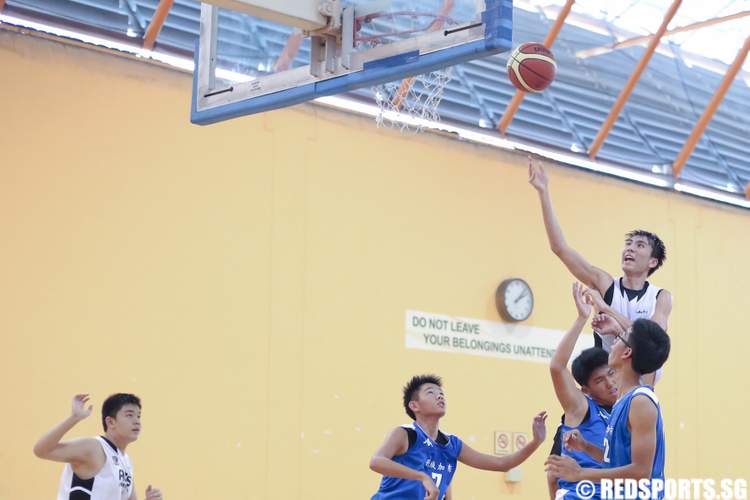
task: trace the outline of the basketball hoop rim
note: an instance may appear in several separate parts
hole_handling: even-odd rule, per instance
[[[355,17],[355,32],[361,31],[363,23],[370,23],[373,19],[382,18],[391,18],[399,16],[415,17],[432,18],[432,21],[422,27],[405,30],[367,36],[355,36],[355,42],[362,43],[372,42],[380,39],[430,31],[435,29],[435,23],[442,23],[437,29],[441,29],[444,25],[458,25],[458,22],[450,16],[438,14],[431,12],[403,11],[395,12],[379,12],[368,14],[363,16]]]

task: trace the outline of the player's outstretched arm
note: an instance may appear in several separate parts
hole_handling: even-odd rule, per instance
[[[631,463],[622,467],[596,469],[590,468],[581,468],[571,457],[549,456],[545,464],[547,470],[566,480],[574,482],[583,480],[596,481],[603,479],[649,479],[651,475],[656,448],[656,426],[658,415],[658,411],[654,404],[646,397],[634,397],[631,403],[629,415],[629,422],[631,429]]]
[[[604,313],[600,313],[595,315],[592,321],[591,325],[594,331],[601,335],[621,335],[627,330],[614,318]]]
[[[546,436],[546,430],[545,423],[547,416],[546,412],[542,411],[534,417],[532,428],[533,434],[533,440],[523,448],[510,455],[499,457],[482,453],[473,449],[464,442],[458,460],[464,464],[477,469],[493,471],[505,472],[521,464],[539,448]]]
[[[573,297],[578,313],[577,318],[571,327],[562,338],[550,362],[549,367],[555,393],[563,409],[569,425],[577,425],[584,418],[587,408],[586,398],[576,385],[575,381],[567,365],[573,352],[577,340],[587,321],[592,309],[590,305],[585,302],[584,295],[584,289],[577,283],[573,283],[572,288]]]
[[[73,397],[71,415],[42,436],[34,446],[33,451],[36,456],[43,459],[80,465],[95,465],[97,454],[101,449],[94,438],[83,438],[65,442],[61,442],[62,437],[79,422],[89,416],[92,411],[92,406],[85,407],[89,399],[89,394],[78,394]]]
[[[586,301],[590,304],[592,304],[597,314],[605,314],[611,317],[620,324],[623,330],[626,330],[631,326],[632,322],[628,317],[618,312],[605,302],[600,292],[594,289],[590,289],[585,292]]]
[[[392,460],[394,456],[403,454],[407,451],[409,446],[407,432],[403,427],[398,427],[389,433],[384,442],[371,458],[370,463],[370,469],[385,476],[420,481],[425,489],[427,493],[425,500],[432,500],[436,499],[439,491],[432,479],[425,473],[407,467]]]
[[[544,223],[550,248],[577,279],[589,287],[594,288],[603,293],[613,281],[613,277],[603,270],[592,265],[579,253],[568,245],[554,211],[549,192],[547,176],[540,162],[534,165],[532,157],[529,155],[529,182],[537,191],[539,195]]]

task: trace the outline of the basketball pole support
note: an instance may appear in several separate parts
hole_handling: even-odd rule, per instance
[[[685,164],[693,152],[698,142],[717,109],[721,103],[738,73],[742,67],[750,49],[750,36],[748,36],[732,64],[728,69],[719,87],[705,109],[702,115],[696,124],[673,165],[673,176],[679,177]],[[750,184],[747,185],[745,194],[750,200]]]
[[[562,28],[576,0],[568,0],[560,11],[556,20],[544,40],[543,45],[550,50],[555,40]],[[525,96],[526,92],[521,90],[517,90],[505,111],[502,118],[497,127],[499,132],[504,135],[514,116],[521,104]]]
[[[586,58],[606,54],[621,49],[642,44],[652,39],[655,35],[651,34],[632,38],[609,45],[588,49],[584,49],[576,52],[576,57],[581,58]],[[698,22],[666,31],[664,35],[665,37],[677,34],[696,30],[716,25],[750,16],[750,11],[744,11],[733,14]]]
[[[646,50],[614,104],[607,118],[601,127],[589,151],[589,156],[593,161],[614,125],[622,109],[629,98],[634,88],[660,42],[669,24],[673,18],[681,4],[681,0],[674,0],[668,11],[665,15],[661,25],[650,42]]]
[[[148,50],[153,50],[157,38],[159,33],[162,28],[164,23],[173,4],[173,0],[161,0],[148,27],[144,36],[143,47]]]

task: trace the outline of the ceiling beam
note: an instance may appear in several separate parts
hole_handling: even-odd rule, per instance
[[[674,0],[668,11],[665,15],[659,28],[651,40],[646,50],[614,104],[607,118],[601,127],[589,151],[589,156],[593,161],[614,125],[622,109],[629,98],[634,88],[660,42],[668,26],[682,3],[681,0]]]
[[[143,45],[146,50],[153,50],[158,35],[163,26],[166,19],[173,4],[173,0],[161,0],[148,27],[145,32]]]
[[[705,109],[702,115],[696,124],[673,165],[673,173],[675,177],[679,177],[684,166],[687,161],[692,154],[699,140],[713,116],[715,112],[721,103],[742,66],[750,50],[750,37],[749,35],[732,64],[727,71],[719,87]],[[747,190],[750,191],[750,185]]]
[[[651,40],[655,35],[651,34],[649,35],[639,36],[604,46],[581,50],[576,52],[576,57],[581,58],[586,58],[605,54],[620,49],[643,44]],[[669,30],[664,33],[664,37],[700,29],[707,27],[750,16],[750,11],[744,11],[722,17],[718,17]]]

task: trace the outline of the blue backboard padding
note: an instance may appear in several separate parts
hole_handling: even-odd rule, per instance
[[[511,48],[512,30],[505,30],[501,32],[507,34],[507,38],[490,37],[465,44],[421,55],[410,53],[399,56],[393,56],[366,64],[363,70],[322,81],[309,84],[201,111],[197,111],[197,71],[194,72],[194,88],[191,115],[191,123],[205,125],[224,120],[294,105],[313,99],[345,92],[432,71],[447,66],[495,54]],[[196,47],[195,58],[197,67],[200,47]]]
[[[486,0],[486,10],[480,15],[485,28],[485,39],[489,48],[506,40],[512,39],[513,21],[512,17],[513,7],[512,0]]]
[[[419,58],[419,49],[414,51],[408,52],[372,61],[365,62],[362,68],[366,71],[370,69],[401,65],[413,62]]]

